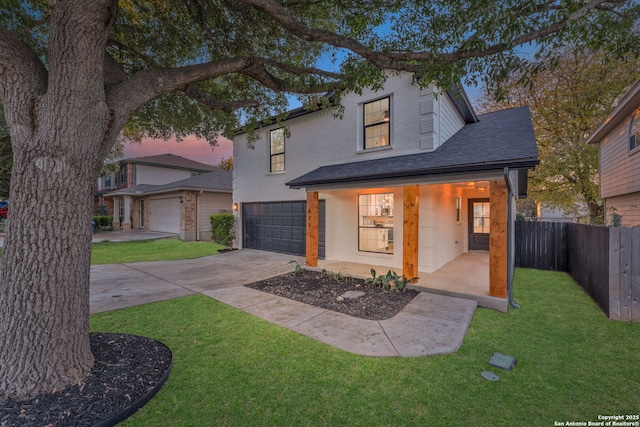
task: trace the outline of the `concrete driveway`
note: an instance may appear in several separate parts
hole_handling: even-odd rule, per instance
[[[388,320],[380,321],[360,319],[244,287],[243,285],[293,271],[295,266],[288,263],[293,259],[303,265],[302,257],[244,249],[192,260],[104,265],[92,266],[90,293],[91,314],[199,293],[207,296],[340,349],[361,355],[390,357],[397,356],[415,357],[454,352],[460,347],[477,306],[476,301],[426,293],[421,293],[400,313]]]
[[[196,259],[171,261],[100,265],[91,266],[90,297],[90,312],[96,313],[179,297],[227,287],[240,286],[294,271],[294,265],[288,263],[293,259],[303,265],[305,259],[295,256],[244,249]]]

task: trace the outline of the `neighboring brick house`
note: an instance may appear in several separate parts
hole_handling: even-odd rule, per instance
[[[524,107],[477,116],[462,90],[435,93],[433,87],[419,89],[410,73],[391,75],[381,91],[363,90],[362,95],[348,94],[342,98],[343,118],[338,120],[329,110],[308,111],[301,108],[291,111],[283,124],[269,124],[259,129],[259,139],[249,148],[244,133],[234,137],[234,203],[237,207],[237,246],[306,256],[307,266],[317,265],[318,259],[382,266],[399,269],[408,277],[418,277],[421,272],[433,273],[469,250],[490,251],[490,270],[486,295],[497,298],[505,309],[513,262],[515,198],[526,195],[526,173],[538,163],[538,153],[528,108]],[[288,126],[290,136],[286,137],[282,125]]]
[[[213,213],[232,212],[232,172],[170,154],[122,160],[120,173],[102,175],[102,197],[106,204],[110,204],[114,213],[113,230],[142,229],[175,233],[183,240],[210,240],[210,223],[209,218]]]
[[[638,81],[624,96],[615,108],[603,121],[588,139],[586,143],[598,143],[599,148],[600,197],[604,200],[605,220],[608,225],[640,226],[640,81]]]

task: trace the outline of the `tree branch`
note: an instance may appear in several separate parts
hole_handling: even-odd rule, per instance
[[[497,43],[481,49],[462,49],[448,53],[426,51],[418,52],[384,52],[372,50],[355,39],[326,30],[308,27],[303,23],[295,19],[284,7],[274,0],[240,0],[264,12],[281,25],[292,34],[305,41],[313,41],[325,43],[335,47],[348,49],[378,66],[397,70],[418,71],[420,66],[410,62],[417,61],[425,61],[437,63],[450,63],[466,59],[486,57],[560,31],[570,23],[582,18],[595,9],[602,9],[609,3],[622,3],[622,0],[594,0],[584,5],[564,19],[521,35],[505,43]],[[546,8],[534,7],[529,14],[536,14],[556,7],[548,3]]]
[[[297,74],[307,74],[339,78],[339,74],[328,72],[312,67],[308,68],[293,66],[262,58],[255,58],[249,57],[219,60],[207,63],[174,68],[156,68],[141,71],[121,83],[113,85],[107,89],[107,102],[111,109],[118,117],[113,120],[125,122],[134,111],[146,103],[159,96],[179,90],[206,105],[227,111],[231,108],[239,108],[256,106],[255,101],[248,100],[227,102],[216,101],[209,98],[203,91],[198,91],[189,85],[202,81],[214,79],[227,74],[240,73],[251,77],[273,91],[290,92],[305,94],[322,93],[336,87],[340,84],[338,80],[331,82],[297,86],[275,76],[266,69],[265,64],[274,67]]]
[[[4,113],[11,132],[30,132],[36,119],[37,99],[46,93],[48,73],[44,65],[33,51],[4,26],[0,24],[0,98],[5,106]]]
[[[140,60],[150,66],[156,67],[160,66],[156,61],[147,55],[145,55],[126,45],[118,41],[110,38],[107,42],[108,45],[116,48],[127,53],[136,58]]]
[[[105,53],[104,82],[105,86],[124,82],[128,77],[125,72],[121,65],[116,61],[106,52]]]
[[[232,101],[227,102],[216,100],[210,97],[203,91],[193,84],[190,84],[181,89],[186,95],[213,110],[221,110],[229,113],[241,108],[257,108],[261,104],[256,100],[249,100],[251,99]]]
[[[277,2],[273,0],[241,0],[241,1],[258,9],[263,11],[281,25],[285,29],[292,34],[305,41],[314,41],[326,43],[339,48],[345,48],[375,63],[378,61],[374,54],[375,53],[357,40],[322,29],[309,28],[303,23],[297,20],[283,7]]]
[[[47,85],[47,70],[35,53],[9,30],[4,26],[0,24],[0,97],[6,102],[11,98],[16,100],[21,97],[23,102],[28,99],[45,93]]]
[[[156,68],[141,71],[121,83],[114,85],[107,90],[107,103],[114,114],[114,120],[123,126],[126,121],[132,113],[146,103],[159,96],[183,89],[190,84],[205,80],[213,79],[222,75],[240,72],[250,66],[253,61],[249,58],[236,58],[215,61],[207,63],[192,65],[176,68]]]

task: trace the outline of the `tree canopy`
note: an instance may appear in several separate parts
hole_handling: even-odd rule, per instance
[[[286,93],[299,94],[304,104],[311,100],[308,96],[383,84],[382,68],[417,72],[423,84],[436,83],[447,88],[461,79],[469,83],[502,81],[513,69],[525,73],[535,67],[535,61],[523,59],[519,48],[534,41],[542,54],[553,57],[554,47],[569,43],[594,49],[603,47],[611,57],[619,57],[630,51],[640,52],[640,44],[632,29],[640,14],[640,7],[632,1],[611,0],[581,1],[474,1],[440,0],[434,1],[362,0],[183,0],[121,0],[106,45],[106,71],[110,84],[128,86],[124,81],[155,81],[155,85],[146,84],[138,102],[129,109],[130,118],[125,129],[127,136],[135,138],[146,136],[165,138],[194,134],[212,141],[222,132],[230,133],[241,123],[254,124],[265,118],[287,111]],[[51,8],[46,0],[4,0],[9,5],[0,12],[0,22],[29,46],[47,63]],[[158,80],[175,80],[164,88]],[[332,58],[340,63],[324,68]],[[182,66],[182,76],[170,72]],[[326,58],[319,66],[318,57]],[[116,1],[106,2],[115,7]]]
[[[605,51],[573,51],[567,47],[558,50],[557,61],[546,60],[538,63],[538,71],[526,85],[521,84],[521,75],[513,74],[504,86],[503,99],[497,101],[495,93],[486,95],[482,102],[483,110],[495,110],[526,105],[530,105],[540,156],[540,165],[532,172],[529,187],[530,197],[543,204],[578,216],[586,210],[591,223],[602,223],[604,211],[599,196],[599,172],[598,145],[586,145],[586,139],[614,107],[616,103],[631,85],[640,79],[640,61],[632,56],[622,60],[611,59]]]

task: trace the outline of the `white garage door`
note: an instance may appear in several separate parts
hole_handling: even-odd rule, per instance
[[[180,233],[180,199],[177,197],[174,198],[160,199],[153,199],[149,201],[149,230],[176,233]]]

